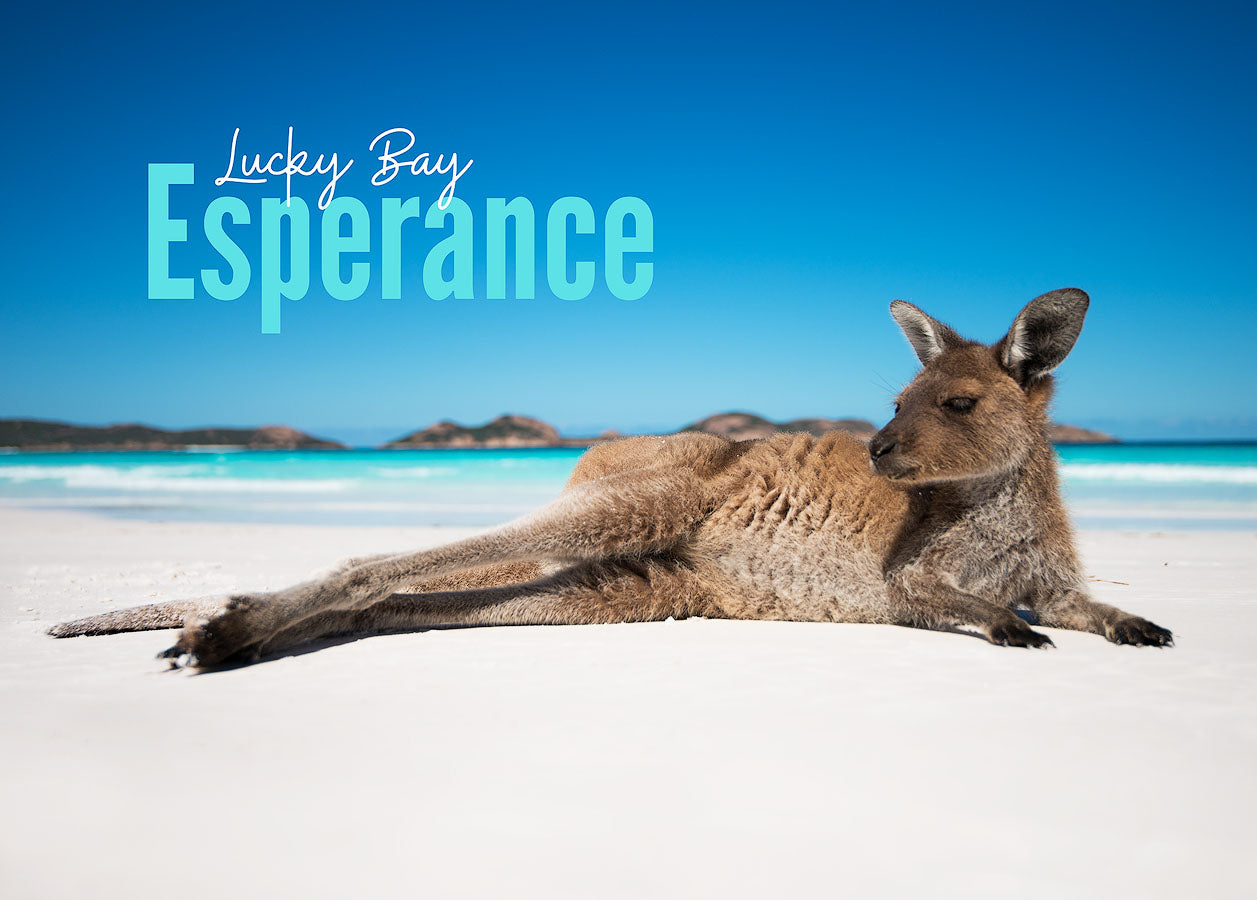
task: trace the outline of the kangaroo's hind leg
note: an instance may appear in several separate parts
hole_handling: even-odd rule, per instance
[[[441,547],[376,560],[329,577],[273,594],[232,597],[214,614],[187,626],[168,655],[185,656],[195,665],[212,665],[239,654],[249,655],[280,633],[319,613],[365,610],[413,581],[489,564],[547,560],[570,565],[619,559],[641,559],[669,554],[685,544],[712,506],[709,481],[686,467],[659,467],[606,476],[571,487],[558,499],[537,512],[491,532]]]
[[[578,564],[526,583],[472,589],[396,594],[363,610],[326,612],[307,618],[254,647],[250,658],[279,652],[325,637],[347,634],[366,634],[450,626],[533,625],[577,625],[640,622],[718,614],[712,600],[714,585],[701,579],[688,564],[675,559],[653,558],[644,560]]]

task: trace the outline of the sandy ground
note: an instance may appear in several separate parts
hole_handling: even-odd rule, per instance
[[[424,545],[466,531],[129,523],[68,513],[3,510],[0,514],[0,894],[13,898],[170,896],[735,897],[803,893],[842,896],[1253,897],[1257,887],[1251,849],[1257,845],[1257,590],[1257,534],[1088,534],[1081,540],[1099,596],[1174,629],[1179,646],[1169,650],[1122,648],[1094,636],[1053,631],[1053,652],[996,648],[969,637],[887,627],[705,621],[570,628],[473,629],[366,638],[219,674],[168,671],[152,657],[171,642],[167,632],[53,641],[42,630],[56,620],[150,600],[282,586],[347,555]]]

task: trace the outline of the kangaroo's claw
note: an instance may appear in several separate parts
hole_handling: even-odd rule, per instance
[[[1127,616],[1105,629],[1108,641],[1122,645],[1167,647],[1174,644],[1172,632],[1140,617],[1134,616]]]
[[[1051,638],[1032,629],[1021,618],[1015,618],[1006,623],[1002,622],[991,627],[988,633],[988,640],[995,645],[1014,647],[1046,648],[1055,646]]]

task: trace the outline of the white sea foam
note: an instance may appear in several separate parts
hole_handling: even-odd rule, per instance
[[[1170,484],[1257,484],[1257,467],[1146,463],[1064,463],[1060,469],[1066,479],[1095,481]]]
[[[372,467],[368,470],[372,475],[384,478],[397,479],[426,479],[430,477],[447,475],[457,470],[451,467],[417,466],[409,467]]]
[[[1162,504],[1143,507],[1131,504],[1116,506],[1084,504],[1071,504],[1070,513],[1077,518],[1100,519],[1123,519],[1161,521],[1171,520],[1194,521],[1227,521],[1244,522],[1257,520],[1257,510],[1250,505],[1238,508],[1216,504],[1207,506],[1197,505],[1189,506],[1167,505]]]
[[[291,505],[295,508],[333,512],[361,512],[442,513],[484,513],[516,515],[528,512],[536,508],[536,503],[472,503],[460,501],[454,502],[398,502],[367,500],[351,500],[346,502],[314,501]]]
[[[125,469],[93,464],[57,466],[0,466],[0,480],[12,483],[27,483],[41,481],[56,481],[66,488],[107,490],[266,493],[322,493],[342,491],[352,487],[355,482],[347,479],[315,479],[233,478],[212,475],[214,468],[206,465],[164,466],[141,466]]]

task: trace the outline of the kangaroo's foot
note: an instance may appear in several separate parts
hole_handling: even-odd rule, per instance
[[[257,610],[267,602],[265,598],[237,595],[224,600],[218,609],[199,616],[189,618],[174,645],[161,653],[158,658],[171,659],[176,666],[208,667],[231,662],[247,662],[256,659],[260,654],[262,645],[272,631],[259,625]]]

